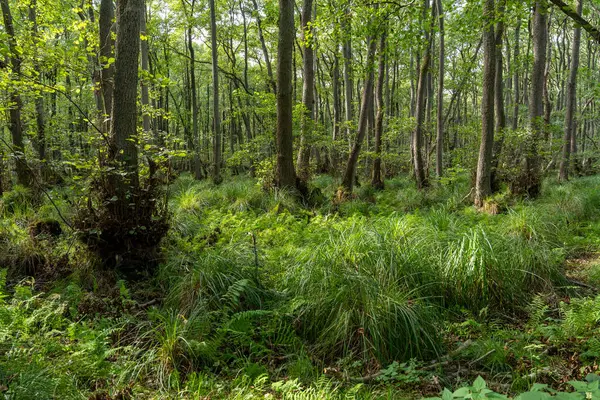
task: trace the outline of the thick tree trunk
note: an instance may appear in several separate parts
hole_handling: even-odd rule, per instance
[[[119,0],[117,12],[117,37],[115,45],[115,63],[113,107],[110,133],[111,143],[110,159],[114,162],[117,173],[112,174],[114,195],[118,198],[115,204],[120,217],[127,218],[136,211],[129,206],[130,201],[128,197],[137,192],[139,188],[137,134],[137,117],[138,74],[140,47],[140,27],[144,4],[144,0]]]
[[[421,62],[417,87],[415,112],[416,120],[416,126],[411,137],[411,146],[413,166],[417,188],[422,189],[428,186],[428,181],[425,173],[425,169],[423,157],[423,144],[424,126],[426,110],[426,105],[427,77],[431,62],[430,45],[428,42],[425,52],[425,54]]]
[[[502,52],[505,29],[505,25],[503,20],[506,4],[506,0],[501,0],[498,4],[498,11],[499,21],[497,22],[495,36],[495,81],[494,85],[495,127],[495,140],[493,146],[491,173],[491,189],[492,193],[500,189],[497,175],[499,163],[499,158],[503,147],[505,135],[506,123],[506,115],[504,98],[503,56]]]
[[[303,5],[301,17],[301,35],[303,47],[303,88],[302,101],[305,111],[301,123],[301,131],[300,146],[297,159],[297,170],[298,178],[305,184],[308,182],[310,171],[309,172],[311,148],[308,137],[309,132],[314,124],[315,93],[314,88],[315,82],[313,36],[314,32],[312,28],[312,16],[313,0],[303,0]]]
[[[373,161],[373,167],[371,185],[377,189],[384,189],[384,183],[382,179],[381,162],[381,151],[383,127],[383,122],[385,110],[384,97],[383,95],[386,72],[386,39],[387,33],[385,30],[381,36],[379,46],[379,59],[378,78],[375,93],[375,98],[377,110],[375,125],[375,146],[374,150],[375,154],[375,158]]]
[[[215,0],[209,0],[211,23],[211,42],[212,64],[213,96],[213,121],[214,135],[213,158],[213,163],[212,180],[214,184],[219,184],[222,182],[221,171],[221,157],[222,153],[221,144],[221,123],[219,109],[219,86],[218,63],[217,31],[216,27]]]
[[[513,76],[513,98],[514,104],[513,104],[512,127],[513,131],[517,130],[518,126],[519,114],[520,90],[519,78],[519,72],[516,67]],[[519,65],[520,51],[520,36],[521,20],[519,19],[516,26],[515,31],[514,56],[513,61],[515,65]]]
[[[292,70],[295,29],[294,12],[294,0],[279,0],[279,8],[280,12],[279,21],[277,84],[277,141],[276,185],[281,188],[292,189],[296,187],[296,176],[293,159],[293,123],[292,119],[293,103]]]
[[[483,41],[484,51],[482,106],[482,133],[475,186],[475,197],[474,202],[476,207],[482,207],[485,199],[491,194],[491,167],[493,151],[494,135],[494,88],[496,72],[496,43],[494,29],[494,24],[495,4],[494,0],[485,0],[484,5],[484,37]]]
[[[523,172],[518,183],[521,194],[531,197],[535,197],[539,194],[541,187],[541,180],[540,157],[538,153],[539,141],[543,136],[544,128],[544,110],[543,101],[544,73],[545,69],[548,34],[547,29],[547,17],[548,9],[546,0],[536,0],[535,5],[532,27],[534,59],[531,76],[530,98],[529,109],[530,128],[532,133],[528,140],[526,147],[525,163]]]
[[[376,42],[375,38],[370,38],[367,56],[367,74],[363,91],[362,96],[358,130],[357,135],[349,156],[342,182],[342,185],[345,195],[351,194],[353,189],[356,175],[356,167],[361,148],[367,129],[368,112],[370,107],[370,103],[373,97],[372,94],[373,89],[374,73],[373,68],[376,49]]]
[[[576,25],[572,44],[571,59],[571,67],[567,90],[567,102],[565,118],[563,143],[562,150],[562,155],[559,172],[559,181],[565,181],[569,179],[569,167],[572,143],[575,142],[575,120],[574,116],[576,107],[577,91],[577,79],[580,55],[581,27]],[[581,15],[583,7],[583,0],[578,0],[577,13]]]
[[[23,107],[22,101],[20,95],[14,88],[10,94],[9,127],[12,139],[12,148],[13,156],[16,161],[16,170],[18,183],[25,186],[30,186],[32,179],[25,155],[23,126],[21,118]],[[2,10],[5,32],[8,38],[8,45],[10,52],[10,60],[11,70],[15,79],[20,79],[21,71],[21,62],[14,29],[13,20],[8,0],[0,0],[0,5]]]

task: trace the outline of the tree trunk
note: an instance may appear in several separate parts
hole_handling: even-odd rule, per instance
[[[211,42],[212,64],[213,96],[213,121],[214,135],[213,158],[213,163],[212,180],[214,184],[219,184],[222,182],[221,171],[221,157],[222,153],[221,144],[221,126],[219,108],[219,86],[218,63],[217,31],[216,26],[215,0],[209,0],[211,23]]]
[[[9,127],[12,139],[12,148],[11,150],[16,161],[16,165],[17,179],[18,183],[24,186],[30,186],[32,178],[25,155],[23,127],[21,117],[23,106],[21,98],[15,88],[10,94]],[[5,31],[8,39],[8,45],[10,52],[10,62],[12,74],[16,80],[20,79],[21,71],[21,61],[16,39],[11,11],[9,5],[8,0],[0,0],[0,4],[2,11]]]
[[[254,7],[256,15],[257,26],[259,39],[261,46],[265,62],[269,81],[269,85],[272,89],[275,94],[277,93],[277,85],[275,80],[273,76],[272,67],[262,29],[262,21],[260,17],[258,5],[256,0],[252,0]]]
[[[436,173],[437,177],[441,177],[443,174],[443,157],[444,135],[443,106],[444,79],[445,67],[445,41],[444,18],[442,0],[436,0],[435,4],[438,21],[440,38],[439,49],[438,83],[437,102],[437,120],[436,143]]]
[[[142,13],[140,30],[143,37],[141,41],[141,68],[145,73],[143,78],[141,81],[141,101],[142,109],[143,129],[145,133],[150,132],[151,128],[151,122],[149,110],[150,105],[149,94],[148,75],[150,74],[149,69],[149,47],[146,29],[146,8],[144,4],[144,8]]]
[[[532,28],[534,60],[531,76],[531,81],[529,111],[530,127],[532,133],[526,145],[526,150],[524,170],[520,179],[518,192],[529,197],[537,197],[541,188],[541,179],[540,158],[538,152],[538,145],[545,129],[543,120],[544,114],[543,98],[544,78],[548,35],[547,28],[547,14],[548,10],[546,0],[536,0],[533,18]]]
[[[413,165],[417,188],[422,189],[428,186],[427,178],[425,172],[423,157],[423,137],[425,116],[426,110],[425,100],[427,87],[427,76],[431,60],[430,45],[426,44],[426,48],[425,55],[421,61],[421,65],[419,73],[419,77],[417,87],[415,112],[416,118],[416,126],[411,137],[411,146]]]
[[[342,186],[346,196],[352,192],[356,175],[356,167],[362,143],[366,134],[368,114],[372,97],[374,75],[373,68],[376,49],[376,42],[375,38],[370,38],[367,56],[367,74],[363,91],[362,96],[358,130],[355,142],[351,150],[342,181]]]
[[[101,76],[101,84],[104,103],[104,108],[105,120],[103,126],[103,130],[107,132],[110,125],[110,115],[113,108],[114,72],[115,68],[114,63],[109,61],[114,61],[114,41],[111,36],[114,30],[113,25],[113,21],[115,16],[113,2],[112,0],[101,0],[99,18],[100,50]]]
[[[576,107],[577,91],[577,76],[578,72],[580,55],[581,27],[576,24],[572,45],[571,66],[567,92],[567,102],[565,118],[564,133],[562,151],[562,155],[559,172],[559,181],[565,181],[569,179],[569,167],[572,143],[574,142],[575,122],[574,116]],[[583,0],[578,0],[577,13],[581,15],[583,7]]]
[[[301,17],[301,33],[303,52],[303,88],[302,101],[305,112],[301,122],[301,131],[300,146],[297,159],[297,170],[298,178],[305,184],[308,182],[310,173],[309,169],[311,148],[308,137],[310,131],[314,124],[315,102],[315,97],[314,86],[315,82],[313,37],[314,31],[312,28],[312,14],[313,0],[303,0],[303,5]]]
[[[494,96],[495,116],[495,140],[493,145],[491,175],[491,189],[492,193],[499,190],[498,171],[499,159],[503,146],[505,136],[506,122],[506,115],[504,99],[503,56],[502,52],[503,44],[503,39],[505,31],[504,16],[506,5],[506,0],[501,0],[498,4],[498,15],[499,19],[496,26],[495,39],[495,84]]]
[[[295,30],[294,23],[294,0],[279,0],[279,8],[280,12],[279,21],[277,84],[277,150],[276,183],[277,187],[292,189],[296,187],[296,175],[293,160],[293,127],[292,118],[293,104],[292,71]]]
[[[494,138],[494,87],[496,72],[496,43],[494,29],[494,24],[495,4],[494,0],[485,0],[484,5],[484,37],[483,41],[484,51],[483,81],[482,102],[482,133],[475,186],[475,197],[474,202],[476,207],[482,207],[485,199],[491,194],[491,168]]]
[[[115,63],[113,108],[110,133],[111,143],[110,159],[115,163],[116,173],[112,173],[114,194],[117,199],[115,203],[118,217],[127,218],[131,217],[135,210],[129,207],[131,195],[137,192],[139,188],[137,134],[137,117],[138,72],[140,48],[140,27],[144,4],[144,0],[119,0],[117,12],[117,37],[115,45]]]
[[[384,86],[386,71],[386,37],[387,33],[385,29],[381,36],[379,46],[379,59],[378,78],[375,96],[377,111],[375,126],[375,158],[373,162],[373,166],[372,179],[371,183],[374,188],[379,189],[384,189],[384,183],[382,179],[381,166],[381,151],[383,123],[385,108],[383,96]]]

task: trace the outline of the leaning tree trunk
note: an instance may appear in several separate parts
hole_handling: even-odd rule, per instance
[[[475,186],[475,197],[474,202],[476,207],[482,207],[484,203],[485,198],[491,194],[491,167],[493,151],[494,135],[494,87],[496,70],[496,45],[494,29],[494,22],[495,4],[494,0],[486,0],[484,3],[484,30],[483,35],[484,57],[482,97],[482,133]]]
[[[305,113],[302,118],[301,125],[301,130],[300,147],[297,159],[297,171],[298,177],[305,185],[308,181],[309,177],[310,156],[311,148],[309,142],[308,135],[314,122],[314,105],[315,101],[314,90],[315,73],[314,70],[314,53],[313,42],[312,15],[313,0],[304,0],[301,17],[301,27],[303,48],[304,52],[303,63],[303,88],[302,101]]]
[[[16,170],[18,183],[25,186],[30,186],[32,178],[30,173],[25,155],[23,126],[21,116],[23,108],[23,104],[20,96],[16,89],[13,89],[10,94],[10,101],[12,104],[9,111],[9,129],[11,133],[12,141],[12,148],[11,150],[16,161]],[[17,44],[11,11],[9,5],[8,0],[0,0],[0,5],[2,10],[5,33],[7,34],[11,68],[14,79],[20,79],[21,71],[21,60],[19,56],[20,53]]]
[[[214,184],[219,184],[222,182],[221,171],[221,157],[222,153],[221,144],[221,126],[219,108],[219,87],[218,64],[217,30],[216,27],[215,1],[213,0],[209,0],[211,23],[211,41],[212,63],[213,93],[213,119],[214,135],[213,158],[213,163],[212,180]]]
[[[342,187],[344,191],[344,196],[352,193],[354,183],[356,174],[356,167],[361,148],[367,129],[368,114],[372,97],[374,75],[373,68],[376,49],[376,42],[375,38],[370,38],[367,56],[367,74],[363,91],[362,96],[358,130],[357,135],[349,156],[342,182]]]
[[[575,133],[575,124],[574,117],[576,105],[577,87],[577,77],[579,65],[580,53],[581,31],[581,27],[576,24],[572,46],[571,67],[567,90],[567,104],[566,108],[562,155],[559,173],[559,180],[564,181],[569,180],[569,167],[572,143]],[[581,16],[583,4],[583,0],[578,0],[577,13]]]
[[[382,179],[381,164],[381,153],[383,122],[385,109],[383,92],[386,72],[386,37],[387,33],[385,29],[380,38],[379,51],[379,59],[378,78],[375,96],[377,111],[375,126],[375,158],[373,161],[373,166],[372,179],[371,183],[374,188],[379,189],[384,189],[384,183]]]
[[[278,54],[277,67],[277,128],[276,141],[277,149],[276,182],[277,187],[292,189],[296,187],[296,175],[293,160],[293,121],[292,114],[293,108],[292,63],[295,32],[294,23],[294,0],[279,0],[279,7],[280,11],[279,22]]]

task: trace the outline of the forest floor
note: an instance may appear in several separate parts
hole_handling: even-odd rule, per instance
[[[495,215],[479,212],[468,204],[469,182],[467,174],[455,174],[422,193],[416,190],[408,177],[389,180],[383,192],[362,185],[352,200],[337,205],[330,201],[338,182],[327,176],[317,176],[311,184],[325,195],[304,206],[285,192],[264,193],[254,180],[234,176],[218,187],[182,175],[169,187],[171,229],[163,244],[161,265],[155,277],[138,283],[127,282],[107,271],[98,271],[97,264],[60,218],[72,219],[80,192],[67,186],[50,191],[58,209],[18,186],[0,199],[0,397],[12,399],[415,399],[439,395],[445,387],[460,390],[443,398],[495,398],[486,388],[513,397],[534,387],[539,399],[555,396],[553,390],[574,391],[573,396],[596,395],[600,342],[600,177],[580,178],[562,186],[547,180],[541,197],[533,201],[517,201],[504,194],[493,197]],[[61,221],[61,231],[38,229],[50,220]]]

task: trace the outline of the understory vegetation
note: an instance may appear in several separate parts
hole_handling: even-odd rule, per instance
[[[127,282],[100,266],[66,223],[74,214],[75,189],[56,186],[49,194],[53,202],[18,186],[3,195],[0,204],[0,393],[8,399],[152,399],[156,398],[299,399],[411,399],[439,395],[443,398],[504,398],[496,392],[525,399],[561,398],[580,399],[598,397],[597,360],[600,356],[600,299],[596,288],[600,281],[599,238],[600,177],[581,178],[561,185],[547,179],[540,199],[520,202],[502,193],[489,200],[497,212],[481,213],[469,204],[470,179],[460,171],[426,191],[418,191],[407,176],[388,180],[384,192],[361,186],[352,199],[341,204],[316,196],[308,207],[284,190],[267,193],[251,178],[232,177],[218,187],[184,174],[167,189],[172,228],[163,242],[157,275],[148,281]],[[311,186],[332,194],[339,182],[328,176],[317,176]]]

